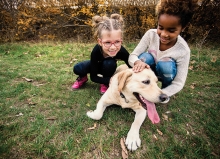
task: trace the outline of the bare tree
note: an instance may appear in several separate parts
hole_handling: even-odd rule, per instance
[[[23,3],[24,0],[0,0],[0,6],[4,9],[5,9],[10,12],[11,11],[17,9],[19,5]]]
[[[14,38],[17,30],[18,13],[18,7],[25,1],[23,0],[0,0],[0,9],[1,11],[5,11],[6,14],[7,12],[9,16],[10,14],[11,22],[12,22],[10,30],[8,33],[10,35],[8,35],[12,42]],[[7,27],[5,26],[1,26],[1,28]],[[1,23],[0,25],[4,25],[4,23]],[[0,16],[3,17],[5,16]],[[9,29],[8,27],[7,29]]]

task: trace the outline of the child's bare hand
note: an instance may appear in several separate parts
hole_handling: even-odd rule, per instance
[[[133,71],[136,72],[140,72],[145,68],[150,68],[150,66],[140,60],[139,60],[135,62],[133,67]]]

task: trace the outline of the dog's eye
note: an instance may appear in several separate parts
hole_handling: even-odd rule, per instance
[[[150,84],[150,80],[145,80],[147,81],[143,81],[144,84]]]

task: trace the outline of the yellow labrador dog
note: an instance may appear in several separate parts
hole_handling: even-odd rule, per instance
[[[87,116],[95,120],[101,119],[106,108],[107,107],[113,104],[119,105],[123,108],[130,108],[134,110],[136,114],[135,113],[135,118],[127,135],[126,141],[126,145],[129,150],[133,151],[137,149],[141,145],[141,141],[139,137],[139,130],[142,124],[146,117],[146,114],[148,114],[149,119],[154,123],[159,123],[160,119],[157,113],[154,103],[163,102],[169,97],[163,93],[157,84],[157,78],[152,70],[148,69],[144,69],[142,72],[134,73],[132,69],[125,68],[125,64],[118,67],[115,75],[112,77],[110,85],[108,89],[100,99],[97,105],[96,110],[87,112]]]

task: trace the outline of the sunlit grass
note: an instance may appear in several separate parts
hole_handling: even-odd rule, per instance
[[[114,159],[121,158],[120,138],[125,137],[129,130],[134,118],[134,112],[129,109],[125,109],[115,106],[109,107],[100,121],[93,121],[86,116],[86,111],[95,109],[97,103],[101,96],[99,92],[99,85],[89,81],[80,91],[72,91],[71,86],[77,76],[73,74],[72,69],[73,65],[78,62],[89,58],[94,44],[52,42],[50,43],[22,43],[4,44],[0,45],[0,61],[1,65],[0,78],[0,158],[70,158],[110,158]],[[153,126],[147,117],[140,130],[140,135],[142,142],[142,146],[135,152],[129,152],[129,158],[137,159],[174,158],[219,158],[220,128],[219,106],[220,100],[220,64],[218,55],[220,51],[219,47],[213,46],[204,47],[198,53],[198,49],[192,45],[190,46],[192,50],[190,68],[186,84],[183,90],[172,98],[168,104],[157,104],[157,109],[161,119],[161,123]],[[137,43],[124,43],[125,47],[131,52]],[[97,127],[93,130],[88,130],[95,125]],[[159,135],[158,130],[162,131],[163,135]]]

